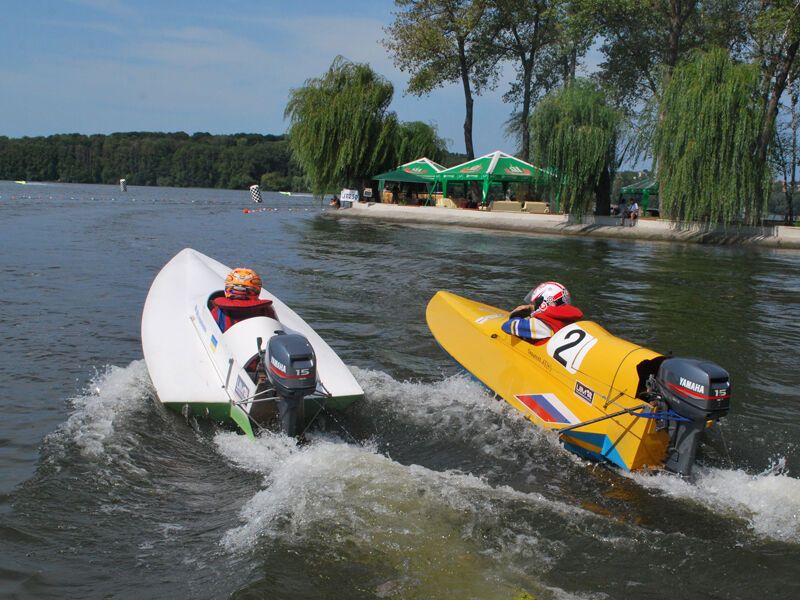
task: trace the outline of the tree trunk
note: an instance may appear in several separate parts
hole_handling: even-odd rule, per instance
[[[536,59],[536,53],[539,46],[539,33],[540,21],[538,13],[534,18],[534,22],[533,26],[534,32],[529,55],[516,29],[512,29],[517,48],[519,61],[523,69],[523,97],[522,108],[520,116],[522,130],[521,133],[521,150],[522,158],[527,161],[531,160],[530,153],[530,140],[529,121],[532,99],[532,91],[533,71]]]
[[[607,166],[602,172],[595,189],[596,208],[595,213],[598,215],[610,216],[610,198],[612,186],[612,181],[610,173],[610,169]]]
[[[472,135],[473,111],[473,101],[470,82],[468,65],[467,64],[464,39],[458,38],[459,63],[461,76],[465,99],[465,107],[466,111],[464,125],[465,147],[468,160],[475,158]]]
[[[800,115],[798,115],[798,103],[800,100],[797,93],[792,92],[791,95],[791,123],[792,145],[790,156],[790,187],[787,192],[787,200],[786,221],[788,225],[792,225],[794,221],[793,200],[793,196],[796,190],[796,174],[798,163],[797,145],[798,129]]]
[[[670,5],[670,28],[667,48],[664,62],[666,66],[664,77],[664,89],[671,78],[672,72],[678,61],[680,50],[680,42],[684,26],[691,13],[695,10],[696,0],[671,0]]]
[[[777,71],[765,115],[756,155],[757,166],[762,169],[766,168],[767,154],[772,139],[773,129],[777,115],[780,99],[786,87],[787,81],[800,45],[800,39],[793,42],[788,48]],[[760,191],[756,201],[757,210],[761,210],[767,200],[764,196],[763,189],[759,187]]]
[[[530,138],[529,121],[532,91],[531,86],[533,66],[533,60],[523,62],[523,88],[523,99],[520,117],[521,123],[521,152],[523,160],[530,161]]]

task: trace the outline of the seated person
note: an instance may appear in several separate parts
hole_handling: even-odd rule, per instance
[[[262,284],[261,279],[254,270],[243,268],[235,268],[227,275],[224,288],[224,295],[212,299],[211,313],[223,333],[234,324],[245,319],[258,316],[264,316],[276,319],[271,300],[259,299]]]
[[[639,208],[638,203],[634,200],[628,208],[628,214],[630,221],[630,226],[634,226],[639,215]]]
[[[562,285],[556,282],[545,282],[530,291],[525,299],[526,303],[517,307],[510,313],[509,318],[502,326],[503,331],[521,338],[532,341],[537,344],[543,344],[555,333],[564,327],[583,318],[583,314],[581,310],[571,304],[571,298],[567,289]]]

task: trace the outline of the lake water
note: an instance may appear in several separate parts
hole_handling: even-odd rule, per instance
[[[800,321],[800,252],[524,235],[331,219],[309,199],[265,194],[265,206],[276,209],[243,215],[249,192],[131,187],[126,194],[111,186],[0,184],[0,244],[3,410],[0,437],[0,598],[489,598],[777,598],[800,598],[800,377],[797,325]],[[583,312],[616,334],[659,351],[708,358],[731,371],[734,406],[721,431],[702,446],[702,464],[690,482],[668,474],[630,475],[582,461],[461,373],[430,336],[424,317],[427,300],[440,288],[506,308],[517,304],[532,285],[548,278],[565,283]],[[179,416],[165,412],[154,397],[140,346],[140,313],[151,281],[161,267],[183,247],[192,247],[229,265],[255,267],[268,287],[304,317],[349,364],[367,394],[343,422],[352,435],[318,435],[301,448],[278,434],[252,441],[231,432],[192,431]]]

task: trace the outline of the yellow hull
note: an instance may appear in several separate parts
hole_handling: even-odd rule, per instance
[[[669,440],[666,431],[656,431],[656,420],[636,415],[652,413],[652,407],[636,396],[643,391],[647,376],[656,371],[662,355],[614,336],[594,322],[580,321],[557,332],[546,344],[535,345],[502,331],[501,326],[509,316],[507,311],[463,298],[441,290],[429,302],[426,315],[428,325],[437,342],[462,366],[487,387],[540,427],[556,430],[583,424],[561,434],[561,439],[567,448],[583,456],[611,462],[627,470],[663,466]],[[629,411],[610,418],[605,417],[622,411]]]

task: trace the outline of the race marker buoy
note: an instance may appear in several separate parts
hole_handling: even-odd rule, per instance
[[[250,185],[250,191],[251,197],[254,203],[260,203],[263,201],[259,185]]]

